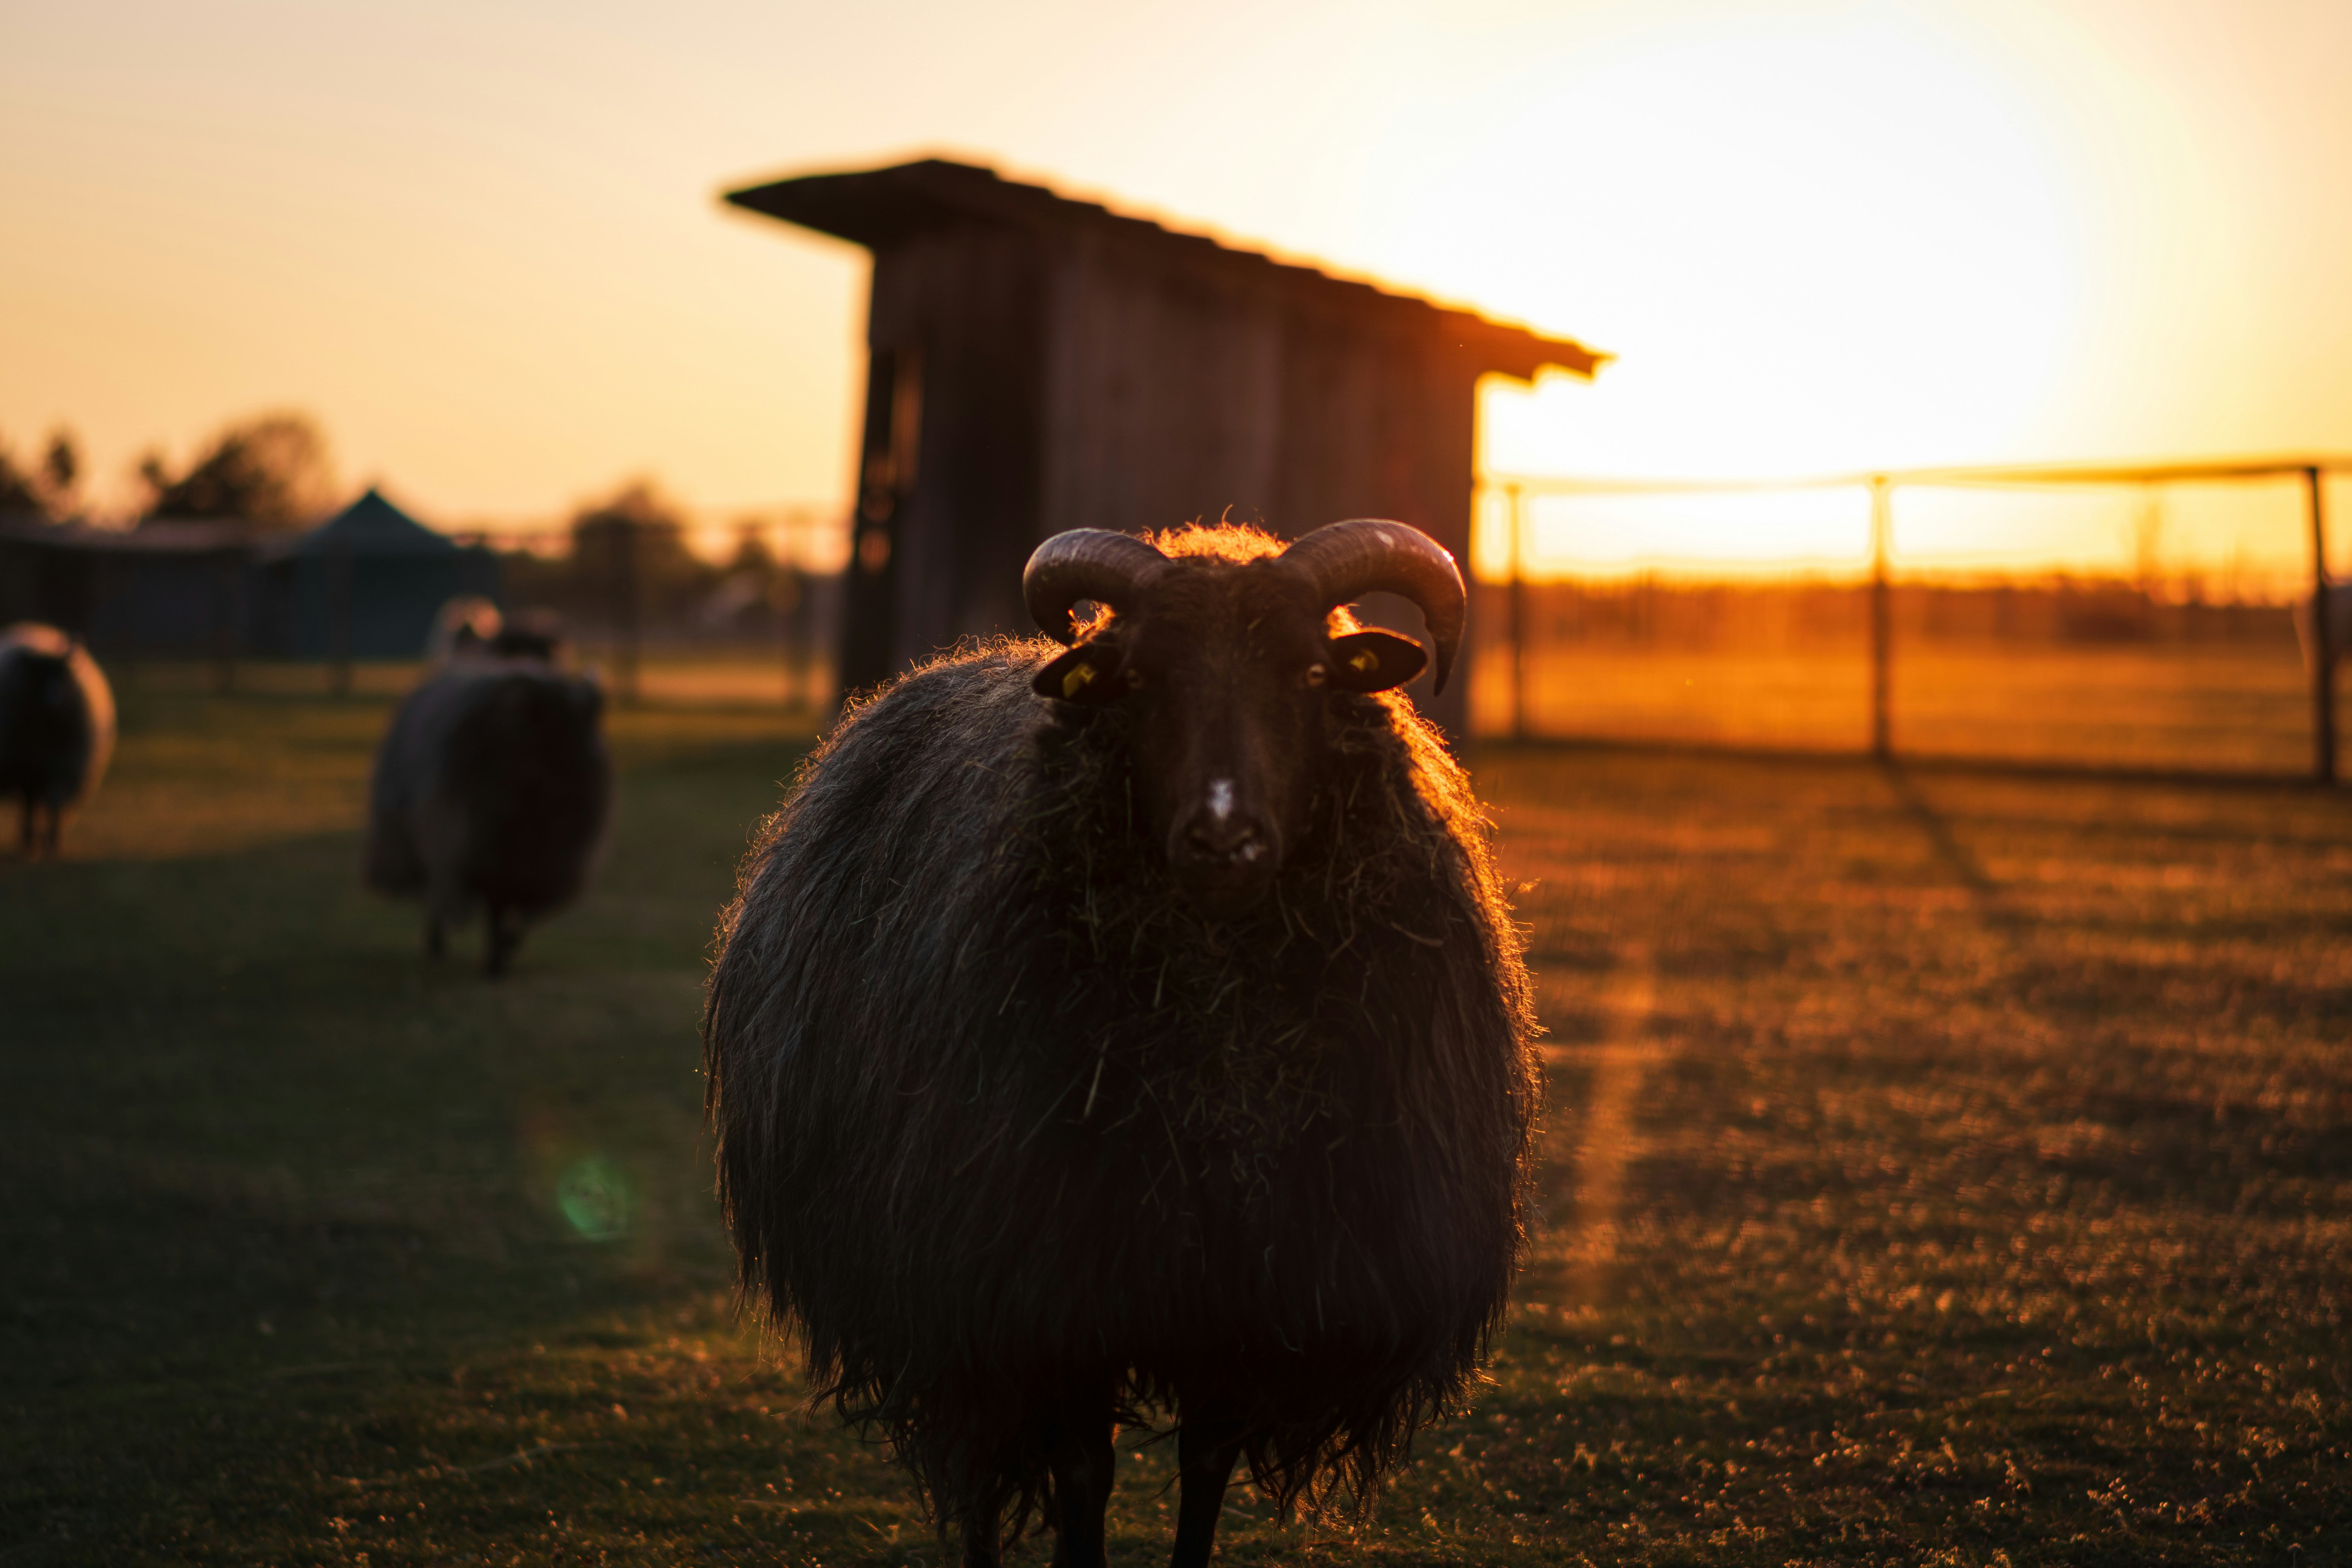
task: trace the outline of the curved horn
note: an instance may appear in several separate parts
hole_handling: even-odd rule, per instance
[[[1435,690],[1443,691],[1463,637],[1466,616],[1466,588],[1452,554],[1427,534],[1409,525],[1387,520],[1360,519],[1333,523],[1309,532],[1287,548],[1282,558],[1303,571],[1315,588],[1318,604],[1327,608],[1347,603],[1370,591],[1386,591],[1405,596],[1421,609],[1435,646]]]
[[[1105,530],[1077,529],[1056,534],[1037,546],[1024,570],[1023,587],[1026,606],[1040,627],[1066,645],[1075,640],[1069,610],[1079,600],[1091,600],[1118,608],[1130,605],[1137,591],[1168,559],[1150,544],[1131,536]]]

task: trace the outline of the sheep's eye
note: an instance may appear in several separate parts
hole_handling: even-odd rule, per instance
[[[1305,684],[1311,688],[1321,687],[1326,683],[1328,674],[1328,668],[1323,663],[1318,662],[1310,665],[1306,671],[1304,677]]]

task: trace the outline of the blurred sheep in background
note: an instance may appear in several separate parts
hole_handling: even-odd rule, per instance
[[[437,667],[463,658],[530,658],[552,666],[558,663],[565,646],[559,617],[545,610],[527,610],[507,616],[489,599],[476,595],[457,595],[446,602],[438,612],[425,647],[428,662]]]
[[[26,858],[58,852],[63,815],[89,800],[104,774],[114,743],[117,723],[111,690],[103,674],[82,645],[54,626],[26,621],[0,631],[0,792],[21,802],[20,841]]]
[[[426,660],[436,668],[455,658],[480,653],[495,640],[503,626],[503,616],[493,601],[478,595],[460,595],[446,600],[438,611],[425,645]]]
[[[594,680],[559,668],[560,628],[537,618],[509,626],[487,601],[453,600],[444,610],[433,646],[439,665],[397,708],[377,756],[372,783],[364,863],[367,884],[386,895],[423,897],[426,911],[425,952],[440,956],[449,926],[481,911],[486,919],[485,971],[493,977],[505,973],[527,924],[565,906],[583,889],[600,852],[611,806],[612,773],[601,727],[604,697]]]

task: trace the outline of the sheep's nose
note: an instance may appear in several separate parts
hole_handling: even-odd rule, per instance
[[[1194,810],[1186,818],[1179,840],[1179,855],[1197,867],[1244,871],[1263,868],[1272,846],[1272,833],[1257,814],[1244,804],[1233,777],[1211,778]]]
[[[1222,866],[1248,867],[1264,859],[1268,848],[1266,834],[1254,819],[1237,813],[1221,817],[1205,812],[1192,818],[1184,834],[1185,849],[1192,859]]]
[[[1167,850],[1178,885],[1195,905],[1214,916],[1234,912],[1254,901],[1269,886],[1282,861],[1282,842],[1276,826],[1244,799],[1233,778],[1212,779],[1192,810],[1172,823]]]
[[[1178,887],[1197,908],[1215,918],[1233,914],[1254,903],[1272,882],[1280,864],[1280,844],[1271,825],[1243,811],[1202,812],[1192,815],[1172,837],[1171,860]]]

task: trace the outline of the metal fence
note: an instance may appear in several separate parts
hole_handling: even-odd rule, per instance
[[[1495,475],[1481,486],[1474,563],[1488,606],[1476,658],[1475,731],[1490,735],[1846,752],[2055,766],[2336,779],[2343,710],[2336,668],[2351,604],[2342,541],[2330,556],[2329,510],[2352,458],[2299,457],[2191,463],[1917,469],[1774,482],[1661,483]]]
[[[509,615],[539,613],[553,616],[582,659],[599,668],[618,700],[773,700],[822,712],[834,701],[834,666],[842,607],[840,557],[845,553],[846,518],[814,509],[794,509],[699,529],[608,513],[568,529],[502,531],[464,536],[497,550],[502,564],[502,605]]]
[[[847,519],[823,508],[782,508],[703,527],[606,510],[568,528],[475,531],[453,536],[463,550],[354,557],[346,547],[299,554],[238,524],[215,522],[111,530],[0,515],[0,621],[50,621],[84,638],[111,668],[170,688],[345,693],[406,682],[430,646],[436,615],[454,598],[489,595],[508,613],[548,619],[582,661],[599,669],[618,700],[777,702],[822,713],[833,704]]]

